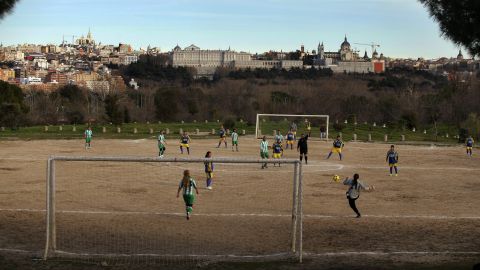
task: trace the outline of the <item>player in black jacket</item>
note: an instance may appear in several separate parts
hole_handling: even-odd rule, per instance
[[[310,135],[310,131],[308,135],[301,134],[301,137],[298,141],[297,146],[297,152],[300,152],[300,161],[302,161],[304,155],[305,159],[305,164],[309,163],[308,162],[308,144],[307,142]]]

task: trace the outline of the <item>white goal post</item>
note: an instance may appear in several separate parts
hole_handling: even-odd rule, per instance
[[[256,127],[255,134],[256,138],[261,138],[263,135],[270,136],[274,134],[272,128],[274,129],[277,127],[275,123],[271,123],[270,126],[266,127],[267,130],[262,130],[262,126],[267,126],[267,122],[264,118],[274,118],[278,119],[277,123],[279,122],[283,122],[282,126],[284,131],[284,136],[287,131],[289,126],[291,122],[297,120],[297,131],[305,130],[303,126],[306,120],[310,123],[315,120],[311,119],[318,119],[321,124],[317,123],[311,124],[311,129],[313,134],[320,133],[320,128],[324,129],[324,134],[319,134],[319,136],[312,135],[312,137],[317,137],[323,139],[328,139],[329,133],[329,115],[305,115],[297,114],[299,115],[291,114],[256,114]],[[289,122],[289,118],[293,120]],[[286,124],[288,127],[285,127]]]
[[[44,253],[44,259],[60,256],[106,258],[142,256],[171,259],[199,257],[203,260],[239,260],[243,261],[258,260],[267,260],[287,258],[297,258],[301,263],[302,257],[302,224],[303,220],[302,199],[302,163],[295,159],[249,159],[227,158],[177,158],[106,156],[52,156],[47,160],[46,193],[46,239]],[[152,240],[148,239],[149,243],[139,243],[140,248],[112,248],[102,243],[95,242],[86,244],[80,241],[75,242],[69,235],[60,236],[58,231],[60,227],[73,226],[65,232],[76,234],[77,223],[84,225],[89,221],[81,216],[71,220],[66,220],[73,215],[79,215],[88,214],[90,219],[113,213],[117,217],[131,216],[152,215],[164,216],[177,214],[175,213],[160,213],[152,212],[148,209],[143,212],[133,212],[111,203],[114,207],[110,209],[105,206],[95,209],[96,204],[89,201],[84,202],[94,210],[84,210],[83,206],[73,209],[69,209],[64,204],[70,203],[77,194],[78,190],[71,191],[73,195],[64,195],[68,192],[68,185],[60,185],[67,179],[73,183],[71,187],[77,187],[77,179],[74,174],[94,175],[95,170],[104,170],[101,176],[106,175],[108,179],[102,179],[102,184],[98,185],[95,176],[84,183],[97,185],[93,188],[101,188],[110,182],[114,185],[116,180],[122,177],[122,170],[118,171],[116,167],[126,167],[137,168],[148,165],[148,170],[158,170],[163,173],[159,167],[168,168],[176,167],[183,172],[184,164],[192,164],[188,166],[203,166],[205,162],[211,162],[224,166],[239,167],[240,170],[245,170],[244,166],[252,166],[252,168],[264,163],[271,165],[282,164],[281,171],[258,170],[258,173],[250,171],[254,175],[273,172],[277,175],[283,172],[284,178],[289,184],[289,188],[282,187],[284,191],[291,192],[291,205],[282,209],[280,213],[268,213],[238,214],[239,219],[269,216],[273,217],[280,216],[283,220],[284,227],[278,231],[283,232],[284,244],[274,247],[285,251],[284,253],[266,254],[261,253],[247,256],[231,254],[190,254],[191,250],[186,250],[185,254],[163,253],[153,248]],[[100,246],[105,245],[106,253],[92,253],[82,250],[66,251],[59,247],[59,237],[69,238],[66,241],[73,246],[77,245]],[[203,213],[204,216],[218,218],[238,216],[234,213],[215,215],[210,213]],[[139,176],[138,180],[125,177],[123,178],[134,181],[142,180],[142,168],[130,173]],[[113,235],[116,231],[108,231],[115,226],[108,223],[103,231]],[[71,175],[65,168],[61,173],[62,167],[74,168]],[[173,182],[168,186],[173,186],[178,188],[178,182]],[[156,182],[147,183],[154,189]],[[118,241],[112,241],[109,245],[115,245]],[[210,245],[207,234],[206,246]],[[110,250],[121,250],[118,254]],[[272,177],[270,181],[275,181],[277,177]],[[112,190],[105,190],[100,192],[107,193]],[[168,243],[169,239],[160,239]],[[290,214],[284,215],[291,212],[291,221],[289,221]],[[89,169],[83,171],[82,166]],[[61,228],[60,232],[64,232],[65,228]],[[284,234],[289,230],[289,236]],[[77,177],[82,180],[83,175]],[[266,219],[264,224],[269,224]],[[147,239],[148,235],[141,239]],[[214,191],[219,193],[220,189]],[[102,235],[100,241],[104,240]],[[232,233],[236,232],[232,228]],[[80,238],[85,236],[80,234]]]

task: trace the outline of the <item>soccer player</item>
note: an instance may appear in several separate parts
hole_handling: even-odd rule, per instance
[[[283,155],[283,148],[281,144],[280,140],[277,140],[272,146],[273,154],[273,158],[276,159],[280,159]],[[278,163],[280,168],[281,164],[281,163]],[[275,168],[275,164],[274,162],[274,166]]]
[[[217,147],[218,149],[223,141],[225,145],[225,148],[227,148],[226,134],[226,131],[223,126],[224,125],[222,125],[219,131],[220,139]]]
[[[92,128],[90,127],[88,127],[87,131],[86,129],[84,133],[85,143],[85,149],[90,148],[91,148],[91,140],[93,135]]]
[[[238,148],[238,140],[239,134],[238,136],[237,130],[238,129],[234,128],[232,134],[231,133],[232,143],[232,151],[234,151],[234,145],[236,148],[237,153],[239,151]]]
[[[340,160],[342,160],[342,153],[341,153],[344,146],[344,144],[341,139],[340,136],[337,136],[336,140],[333,143],[333,147],[329,154],[328,155],[326,159],[329,159],[333,153],[338,153],[339,155]]]
[[[176,197],[178,198],[180,192],[183,188],[183,197],[186,207],[186,217],[188,221],[189,219],[193,209],[193,204],[195,200],[195,196],[193,192],[193,188],[198,196],[199,193],[196,184],[195,180],[190,176],[190,174],[189,170],[185,170],[184,173],[183,179],[181,180],[178,188]]]
[[[292,130],[290,129],[288,133],[286,135],[286,148],[288,149],[289,144],[291,148],[291,150],[293,150],[294,138],[295,135],[294,134]]]
[[[308,139],[310,135],[310,133],[306,135],[302,134],[301,133],[301,137],[298,141],[297,146],[297,152],[300,152],[300,160],[301,162],[304,156],[305,158],[305,164],[308,164]]]
[[[395,145],[391,145],[391,147],[386,156],[386,161],[388,161],[390,169],[390,176],[392,176],[393,171],[393,167],[395,171],[395,176],[398,176],[398,171],[397,167],[398,159],[398,153],[395,151],[394,146]]]
[[[294,135],[294,139],[297,140],[297,135],[296,137],[297,130],[297,126],[295,122],[293,121],[290,126],[290,130],[292,131]]]
[[[320,138],[322,139],[326,139],[327,135],[326,137],[326,128],[325,126],[321,126],[320,129]]]
[[[360,190],[371,191],[375,190],[374,185],[370,187],[359,181],[359,174],[355,173],[357,174],[354,174],[352,179],[348,179],[348,177],[344,180],[343,184],[349,186],[349,188],[346,193],[347,198],[349,202],[349,204],[352,209],[357,215],[356,217],[359,218],[362,216],[356,207],[356,205],[355,201],[359,198],[360,194]]]
[[[158,143],[159,155],[160,158],[163,158],[165,150],[166,150],[166,143],[165,136],[165,132],[166,131],[162,130],[159,135],[157,139]]]
[[[260,144],[260,155],[262,159],[267,159],[269,158],[268,147],[268,141],[266,140],[266,136],[263,136],[262,140]],[[263,163],[261,168],[263,169],[268,167],[267,164],[268,163]]]
[[[472,136],[469,136],[466,140],[465,144],[466,146],[466,151],[467,155],[472,156],[472,149],[474,144],[474,140],[473,140]]]
[[[274,138],[275,143],[276,142],[280,142],[278,143],[282,144],[284,139],[283,135],[282,135],[280,130],[277,130],[276,134]]]
[[[311,131],[311,122],[308,121],[308,119],[305,119],[305,125],[308,133],[312,132]]]
[[[206,179],[206,189],[211,190],[212,188],[213,173],[214,167],[213,162],[209,161],[208,161],[204,163],[205,167]],[[209,151],[208,150],[204,158],[212,158],[212,153]]]
[[[183,135],[181,136],[180,145],[181,154],[183,154],[183,147],[185,147],[188,155],[190,154],[189,149],[189,143],[192,141],[187,133],[187,132],[183,132]]]

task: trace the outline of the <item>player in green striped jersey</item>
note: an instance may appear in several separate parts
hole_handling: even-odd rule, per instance
[[[260,144],[260,155],[262,159],[267,159],[269,158],[268,147],[268,141],[266,140],[266,136],[263,136],[262,140]],[[263,163],[261,168],[263,169],[268,167],[267,164],[268,163]]]
[[[84,133],[85,143],[85,149],[90,148],[91,148],[91,141],[93,134],[91,127],[88,127],[87,131],[86,129]]]
[[[163,130],[162,130],[159,135],[157,139],[158,143],[159,155],[160,158],[163,158],[164,153],[166,149],[165,131]]]
[[[238,129],[234,128],[232,134],[231,133],[232,143],[232,151],[234,151],[234,145],[236,148],[237,153],[239,151],[238,148],[238,140],[239,134],[238,136],[237,130]]]
[[[190,171],[185,169],[183,178],[180,182],[176,197],[178,198],[181,190],[182,191],[183,189],[183,197],[186,207],[186,217],[188,221],[189,219],[193,209],[193,204],[195,200],[194,189],[197,196],[199,193],[196,184],[195,180],[190,176]]]

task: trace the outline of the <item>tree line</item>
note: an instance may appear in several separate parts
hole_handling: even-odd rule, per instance
[[[259,72],[255,70],[233,71],[218,70],[219,75],[213,80],[194,79],[194,72],[184,68],[162,67],[143,67],[134,65],[121,71],[126,81],[133,78],[141,84],[139,90],[129,89],[122,91],[113,90],[107,95],[101,95],[94,91],[81,88],[75,85],[66,85],[51,93],[29,91],[22,93],[18,87],[4,82],[0,82],[0,125],[11,127],[26,125],[71,123],[113,123],[119,125],[123,123],[133,122],[227,120],[237,120],[242,119],[254,124],[256,113],[320,114],[328,114],[334,120],[354,119],[359,122],[365,121],[383,123],[400,128],[408,129],[447,124],[478,136],[480,109],[480,80],[474,76],[452,80],[429,73],[413,71],[389,72],[381,75],[369,74],[358,74],[354,75],[313,73],[312,71],[299,69],[291,72],[293,77],[280,70]]]

